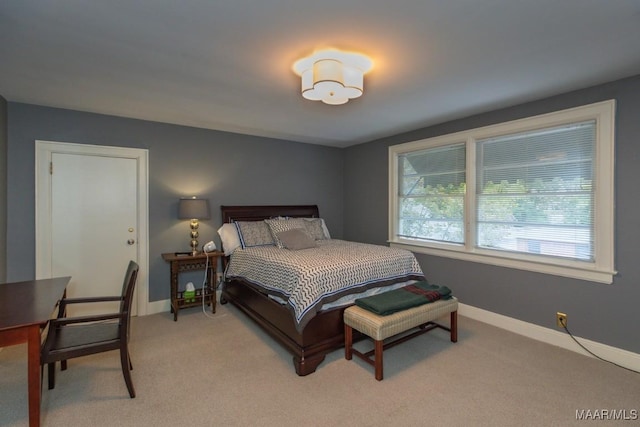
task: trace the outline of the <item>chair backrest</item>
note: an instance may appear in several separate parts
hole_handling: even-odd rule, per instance
[[[120,310],[121,313],[126,313],[126,316],[123,317],[121,325],[128,335],[129,331],[129,321],[131,314],[131,308],[135,286],[138,274],[139,268],[138,264],[134,261],[130,261],[125,276],[123,286],[123,292]]]

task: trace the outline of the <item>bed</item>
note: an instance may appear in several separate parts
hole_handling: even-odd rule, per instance
[[[293,355],[293,363],[297,374],[303,376],[313,373],[328,354],[344,345],[344,333],[343,312],[353,301],[354,296],[396,288],[413,280],[425,280],[414,256],[409,252],[383,246],[367,245],[330,239],[316,205],[279,206],[221,206],[223,224],[234,224],[236,227],[222,226],[229,231],[238,228],[241,242],[237,243],[240,247],[222,259],[225,275],[220,298],[221,304],[231,303],[255,322]],[[257,229],[263,231],[265,222],[270,224],[273,236],[281,236],[284,240],[285,234],[277,233],[273,227],[300,222],[302,218],[309,219],[305,224],[322,225],[323,231],[309,229],[309,235],[317,237],[313,248],[301,250],[281,250],[282,243],[277,237],[272,245],[264,244],[265,234],[260,237]],[[387,254],[374,263],[379,267],[376,271],[367,271],[368,277],[359,277],[360,272],[334,273],[333,269],[340,263],[335,256],[348,259],[358,249],[356,245],[362,245],[375,256],[381,256],[379,252],[393,252],[396,256],[409,257],[402,261],[403,267],[385,267]],[[284,266],[288,253],[293,257],[306,259],[312,266]],[[304,281],[313,281],[315,277],[322,277],[322,285],[326,290],[318,293]],[[295,291],[296,282],[305,283],[302,292]],[[323,253],[335,255],[332,260],[325,262]],[[349,291],[343,289],[341,282],[354,281],[348,286]],[[251,262],[254,256],[259,263],[256,268]],[[283,277],[270,280],[276,273]],[[230,240],[221,234],[223,243]],[[318,237],[318,233],[325,233],[325,238]],[[304,275],[305,270],[315,273]],[[290,274],[286,268],[294,269]]]

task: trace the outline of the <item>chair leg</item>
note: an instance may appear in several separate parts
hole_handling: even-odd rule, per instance
[[[50,390],[55,388],[55,367],[56,363],[55,362],[52,362],[48,363],[48,389]]]
[[[128,352],[127,346],[120,348],[121,364],[122,370],[126,385],[129,392],[131,398],[135,398],[135,391],[133,385],[131,376],[130,371],[132,368]]]

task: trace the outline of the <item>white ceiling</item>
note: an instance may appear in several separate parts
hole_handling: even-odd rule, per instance
[[[0,94],[9,101],[43,105],[291,140],[300,142],[343,147],[458,118],[630,76],[640,74],[640,0],[147,0],[0,0]],[[365,78],[365,95],[340,107],[302,99],[299,92],[300,81],[290,68],[296,60],[324,46],[359,51],[372,57],[374,68]]]

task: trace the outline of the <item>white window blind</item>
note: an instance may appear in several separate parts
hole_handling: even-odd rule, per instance
[[[592,120],[585,122],[479,140],[476,145],[477,177],[477,247],[546,256],[564,257],[569,259],[594,261],[594,224],[593,220],[594,182],[594,156],[596,132],[596,121]]]
[[[399,235],[403,237],[454,243],[464,243],[464,198],[466,186],[465,143],[423,150],[400,156],[399,179],[400,185],[399,222]]]

